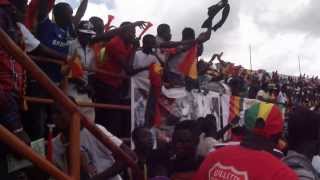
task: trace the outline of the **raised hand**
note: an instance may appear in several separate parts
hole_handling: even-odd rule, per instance
[[[198,36],[197,40],[199,43],[203,43],[209,40],[211,36],[211,31],[209,30],[207,31],[202,33]]]
[[[137,21],[133,23],[133,26],[137,27],[137,26],[141,29],[143,29],[148,26],[148,22],[142,21]]]

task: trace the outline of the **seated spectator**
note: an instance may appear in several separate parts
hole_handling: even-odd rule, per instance
[[[295,173],[279,160],[270,153],[274,147],[279,138],[279,137],[283,130],[283,122],[280,110],[275,107],[271,106],[272,116],[255,118],[252,122],[253,127],[251,128],[251,133],[248,133],[242,142],[240,146],[235,146],[225,147],[217,150],[208,155],[206,159],[202,164],[197,173],[193,179],[196,180],[229,179],[239,179],[262,180],[276,179],[283,180],[296,180],[298,179]]]
[[[102,179],[119,180],[122,178],[118,175],[124,168],[122,163],[114,159],[112,153],[97,139],[85,128],[81,128],[80,135],[81,164],[81,177],[85,179],[87,178],[92,179]],[[54,104],[51,108],[51,117],[56,126],[61,132],[58,136],[54,138],[53,143],[53,160],[57,167],[66,172],[68,171],[67,153],[68,153],[67,149],[69,141],[68,138],[69,136],[70,114],[63,110],[61,106]],[[97,125],[100,129],[107,136],[118,146],[128,152],[130,151],[122,142],[121,140],[114,136],[104,128],[99,125]]]
[[[173,153],[173,157],[169,160],[168,165],[168,174],[172,180],[190,180],[193,178],[194,174],[198,168],[201,163],[201,159],[197,157],[197,149],[199,141],[200,130],[196,121],[186,120],[176,125],[173,135],[172,141]]]
[[[317,155],[319,154],[319,115],[304,108],[299,107],[294,110],[289,116],[288,121],[288,145],[289,151],[287,155],[283,160],[290,167],[297,173],[299,179],[307,180],[315,180],[319,179],[320,170],[319,167],[319,159]],[[315,165],[313,168],[313,164]]]
[[[143,172],[144,172],[146,179],[158,176],[165,175],[166,175],[165,164],[165,160],[168,159],[168,150],[164,148],[157,149],[153,150],[153,137],[150,130],[148,128],[142,127],[138,127],[133,131],[132,136],[133,141],[135,146],[135,153],[137,154],[138,158],[138,164]]]
[[[214,116],[213,115],[209,115],[205,118],[202,118],[198,120],[198,123],[200,127],[201,131],[200,139],[198,147],[197,153],[200,157],[204,157],[209,153],[215,150],[214,145],[219,142],[215,139],[218,138],[218,134],[216,124],[216,120]]]

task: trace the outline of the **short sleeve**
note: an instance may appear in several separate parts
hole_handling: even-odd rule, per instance
[[[49,37],[50,38],[49,34],[54,30],[53,23],[49,18],[49,17],[46,18],[38,24],[37,29],[37,35],[36,35],[41,42],[46,41],[47,41]]]
[[[73,56],[75,53],[77,41],[76,40],[72,40],[74,41],[71,41],[68,51],[68,56],[73,57]]]
[[[22,24],[21,23],[17,23],[18,26],[23,36],[23,39],[25,44],[26,50],[27,52],[31,52],[37,48],[40,44],[40,41],[34,37],[32,33]]]
[[[122,144],[123,143],[122,140],[112,134],[106,129],[102,126],[97,124],[96,126],[109,138],[110,138],[110,139],[116,146],[120,147]]]

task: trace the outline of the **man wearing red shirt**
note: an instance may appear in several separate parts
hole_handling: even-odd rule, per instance
[[[255,126],[246,135],[240,146],[235,146],[225,147],[211,153],[202,164],[198,171],[193,179],[196,180],[266,180],[298,180],[297,175],[287,166],[274,156],[274,150],[283,128],[283,119],[279,109],[276,109],[268,119],[263,119],[262,117],[258,117],[255,122]]]
[[[133,70],[131,65],[135,52],[136,46],[135,26],[141,24],[137,23],[132,23],[127,22],[120,24],[122,29],[118,36],[116,36],[109,41],[106,45],[106,51],[105,60],[101,63],[97,65],[98,68],[106,72],[109,72],[118,75],[127,75],[131,76],[141,71],[149,69],[146,67]],[[97,73],[95,78],[96,80],[94,90],[95,88],[95,98],[98,103],[120,104],[121,94],[122,88],[124,84],[125,79],[105,74]],[[111,132],[117,136],[119,136],[122,128],[121,119],[121,115],[119,111],[111,110],[96,110],[96,122],[103,125]]]

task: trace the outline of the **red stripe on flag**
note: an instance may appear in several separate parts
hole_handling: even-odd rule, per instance
[[[231,122],[235,117],[240,115],[240,105],[241,107],[240,101],[240,97],[232,96],[230,96],[229,107],[229,116],[228,121]]]
[[[188,50],[187,54],[184,59],[178,66],[178,70],[182,73],[187,76],[189,76],[191,71],[192,65],[194,65],[194,64],[197,59],[197,45],[195,45],[189,50]]]
[[[27,28],[31,30],[35,28],[38,23],[38,18],[37,20],[38,15],[38,11],[40,7],[39,6],[39,0],[31,0],[27,8],[25,21],[25,25]],[[48,12],[50,12],[54,6],[55,0],[48,0]]]

